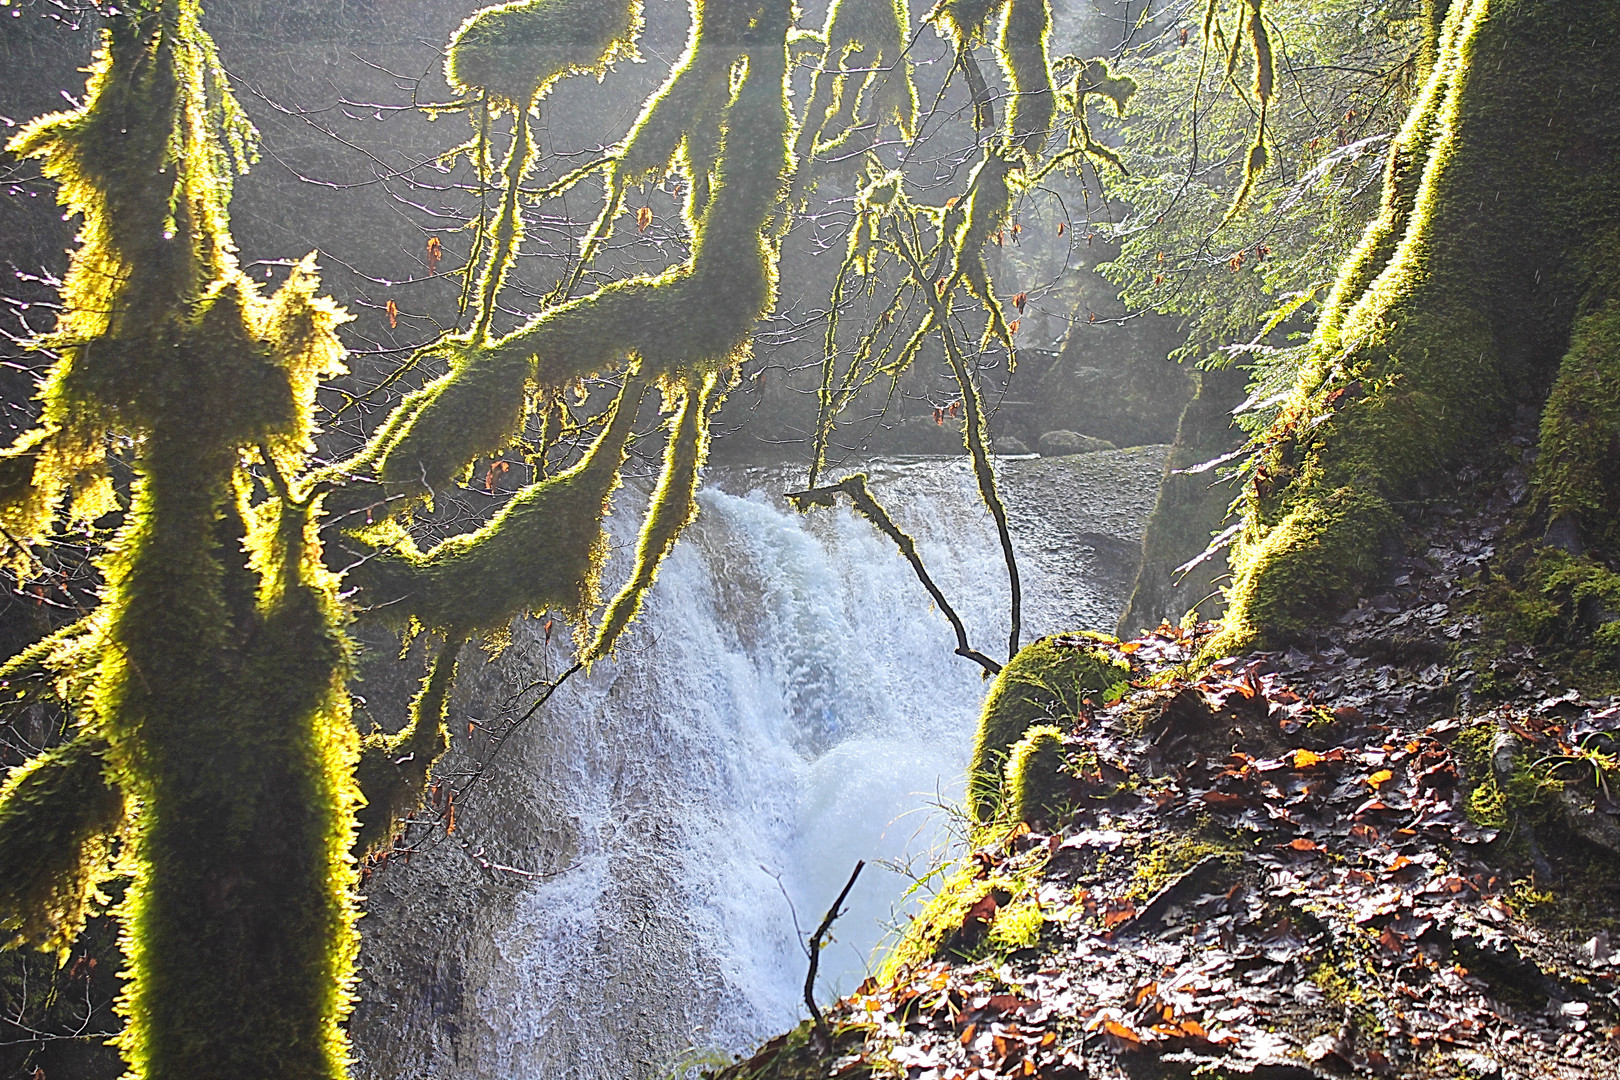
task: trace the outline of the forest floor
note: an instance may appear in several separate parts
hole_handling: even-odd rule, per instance
[[[888,1076],[910,1080],[1007,1077],[1326,1077],[1360,1075],[1483,1080],[1620,1077],[1620,811],[1606,787],[1620,743],[1620,698],[1590,699],[1563,684],[1529,647],[1485,646],[1476,600],[1526,486],[1520,465],[1460,472],[1456,504],[1433,503],[1412,520],[1406,551],[1371,597],[1283,649],[1193,665],[1207,628],[1162,628],[1108,648],[1132,665],[1132,691],[1075,719],[1065,747],[1075,778],[1071,808],[1050,821],[1002,826],[954,866],[912,933],[912,954],[827,1010],[829,1041],[807,1023],[721,1073],[721,1077]]]

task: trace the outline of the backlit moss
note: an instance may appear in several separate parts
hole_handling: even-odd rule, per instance
[[[905,0],[836,0],[830,6],[821,37],[826,43],[822,61],[813,79],[810,100],[797,139],[796,156],[802,164],[817,155],[845,146],[858,125],[872,125],[866,141],[875,141],[879,124],[892,123],[908,139],[916,122],[917,96],[909,58],[905,55],[909,23]]]
[[[993,815],[1000,792],[1000,784],[1010,751],[1034,724],[1065,721],[1076,716],[1086,698],[1100,699],[1105,691],[1129,679],[1129,667],[1094,647],[1099,638],[1083,635],[1045,637],[1024,647],[1004,668],[992,685],[982,708],[969,767],[969,808],[975,819],[983,823]]]
[[[1006,126],[1009,143],[1037,160],[1048,142],[1056,110],[1056,101],[1047,49],[1052,23],[1050,0],[1009,0],[997,44],[997,57],[1006,74],[1011,92],[1006,115]]]
[[[526,110],[552,83],[568,73],[601,72],[612,59],[632,53],[632,43],[641,26],[641,0],[614,0],[605,4],[597,0],[516,0],[510,3],[484,8],[469,16],[451,38],[445,66],[448,83],[459,92],[482,94],[505,106]]]
[[[1062,730],[1051,724],[1038,724],[1030,727],[1012,748],[1006,764],[1006,790],[1012,820],[1027,822],[1051,818],[1068,802],[1071,783],[1063,771]]]
[[[582,461],[570,470],[524,489],[479,529],[447,539],[423,553],[401,526],[390,521],[360,536],[375,549],[349,576],[381,615],[399,626],[412,619],[452,638],[501,630],[519,613],[552,609],[572,614],[585,634],[584,619],[597,604],[601,565],[608,551],[602,524],[647,383],[641,376],[630,376],[621,389],[608,423]]]
[[[43,423],[20,444],[33,459],[36,537],[48,526],[57,489],[92,486],[111,434],[132,439],[133,501],[103,560],[104,601],[79,634],[57,640],[48,657],[89,733],[20,772],[0,800],[0,816],[31,822],[36,849],[17,861],[26,936],[53,922],[65,934],[81,915],[85,886],[126,803],[134,812],[125,834],[133,880],[120,910],[129,969],[120,1008],[129,1023],[119,1041],[133,1076],[339,1077],[347,1059],[341,1028],[355,948],[351,859],[356,741],[342,688],[349,658],[332,580],[315,558],[314,499],[296,477],[310,446],[315,381],[341,368],[340,309],[317,297],[312,263],[296,265],[282,289],[268,300],[236,269],[226,215],[231,176],[249,158],[252,135],[232,97],[193,0],[151,0],[112,15],[82,108],[31,124],[13,144],[59,182],[62,201],[84,219],[52,341],[61,354],[45,385]],[[249,455],[278,494],[252,504]]]
[[[708,451],[709,419],[722,399],[718,377],[712,374],[695,384],[683,386],[676,413],[672,420],[662,474],[652,497],[645,525],[638,540],[635,567],[630,578],[608,606],[595,637],[581,657],[588,663],[607,655],[622,632],[639,611],[643,599],[654,582],[659,565],[668,555],[682,531],[697,515],[696,494],[700,470]]]
[[[1535,508],[1550,521],[1565,519],[1579,531],[1582,542],[1609,551],[1620,551],[1620,392],[1620,297],[1605,297],[1597,307],[1579,320],[1542,415],[1539,453],[1534,470]]]
[[[354,847],[360,856],[380,848],[390,840],[396,824],[420,803],[434,765],[449,747],[450,740],[446,725],[448,701],[462,639],[450,639],[437,653],[425,682],[411,704],[409,720],[404,728],[392,735],[373,733],[364,738],[355,777],[365,804],[359,811]]]
[[[123,793],[107,778],[105,741],[83,734],[13,771],[0,788],[0,867],[0,947],[25,943],[52,950],[65,950],[84,926],[98,881],[109,873],[112,843],[125,815]]]
[[[1496,432],[1510,408],[1552,381],[1554,363],[1569,350],[1571,328],[1579,311],[1595,311],[1606,279],[1593,271],[1620,215],[1614,172],[1597,165],[1586,144],[1614,137],[1589,87],[1620,64],[1620,11],[1524,0],[1471,0],[1452,5],[1441,55],[1393,155],[1382,214],[1345,268],[1313,339],[1310,361],[1268,439],[1260,471],[1244,496],[1245,534],[1233,553],[1234,578],[1226,631],[1213,648],[1238,648],[1273,630],[1286,629],[1331,605],[1333,589],[1304,587],[1316,568],[1329,573],[1326,583],[1352,593],[1369,579],[1395,532],[1388,507],[1411,500],[1469,450]],[[1573,49],[1566,35],[1569,19],[1595,17],[1589,44]],[[1538,237],[1536,260],[1524,259],[1526,235]],[[1606,316],[1596,316],[1587,333],[1597,334]]]

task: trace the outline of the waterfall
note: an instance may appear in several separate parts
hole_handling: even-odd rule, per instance
[[[358,1078],[649,1078],[666,1074],[684,1055],[740,1051],[801,1020],[806,958],[801,945],[860,858],[869,861],[821,963],[820,1000],[855,988],[887,928],[905,919],[906,865],[919,872],[945,855],[950,818],[936,807],[959,799],[972,728],[986,686],[977,666],[954,655],[951,630],[889,541],[845,507],[797,515],[779,496],[803,479],[785,468],[712,469],[700,498],[701,514],[669,558],[643,613],[612,660],[567,683],[502,749],[460,814],[457,833],[370,881],[354,1036]],[[1012,515],[1027,601],[1025,639],[1073,626],[1110,627],[1125,600],[1166,448],[1150,447],[1057,459],[1002,461],[999,472]],[[1007,582],[994,530],[964,459],[869,465],[873,490],[917,541],[922,557],[983,652],[1002,655],[1007,637]],[[451,713],[454,770],[482,762],[484,727],[527,707],[535,684],[567,667],[572,644],[563,625],[525,618],[498,659],[464,663]],[[628,565],[636,514],[619,513],[610,526],[619,573]],[[385,673],[361,688],[381,699],[391,691]]]

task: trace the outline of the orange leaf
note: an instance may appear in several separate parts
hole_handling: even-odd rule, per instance
[[[1133,903],[1126,901],[1123,907],[1109,910],[1104,913],[1102,921],[1105,929],[1112,929],[1134,917],[1136,913],[1136,909]]]
[[[1008,331],[1011,335],[1017,333],[1021,325],[1021,320],[1014,319],[1008,326]]]
[[[1373,788],[1378,789],[1393,778],[1393,772],[1388,769],[1383,769],[1374,773],[1366,779]]]
[[[643,233],[651,225],[653,218],[653,214],[650,207],[646,206],[642,206],[637,210],[636,217],[638,233]]]
[[[1322,850],[1318,844],[1311,840],[1306,838],[1296,838],[1287,845],[1291,849],[1302,852],[1310,852]]]
[[[963,1032],[959,1040],[962,1045],[968,1045],[972,1040],[976,1032],[977,1027],[976,1023],[969,1023]]]
[[[1020,291],[1013,298],[1013,303],[1016,308],[1021,314],[1024,310],[1027,302],[1027,292]]]
[[[1295,769],[1306,769],[1321,763],[1324,759],[1321,755],[1308,749],[1300,748],[1293,752],[1293,765]]]
[[[999,247],[1003,246],[1004,240],[1004,234],[1003,230],[999,230],[994,234],[993,239],[997,246]]]
[[[426,247],[426,253],[427,269],[430,274],[435,273],[443,254],[442,244],[439,238],[435,236],[427,238]]]
[[[1031,1059],[1025,1058],[1022,1063],[1021,1068],[1022,1075],[1027,1076],[1033,1075],[1035,1071],[1035,1065]]]
[[[397,328],[398,310],[396,302],[392,299],[387,301],[386,310],[389,320],[390,328]]]
[[[1140,1045],[1142,1040],[1137,1034],[1129,1028],[1111,1019],[1106,1019],[1103,1025],[1103,1030],[1107,1033],[1134,1045]]]
[[[1067,222],[1059,222],[1057,228],[1057,235],[1060,237],[1064,235],[1067,229]]]

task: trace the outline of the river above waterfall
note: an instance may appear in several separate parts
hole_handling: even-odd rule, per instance
[[[801,471],[732,467],[707,473],[698,519],[684,534],[615,658],[568,682],[489,757],[491,737],[532,705],[537,687],[571,663],[572,637],[560,620],[519,619],[501,655],[463,660],[452,705],[450,770],[483,773],[458,813],[456,831],[369,880],[357,1008],[351,1022],[359,1079],[641,1080],[666,1074],[682,1060],[743,1050],[803,1017],[804,940],[860,859],[869,860],[821,962],[820,1000],[854,989],[886,934],[905,918],[909,880],[944,857],[974,723],[986,685],[977,666],[953,654],[954,634],[891,542],[844,506],[797,515],[780,495],[803,485]],[[1127,598],[1167,448],[1154,446],[1060,458],[1000,460],[997,474],[1009,511],[1025,596],[1023,640],[1069,628],[1111,629]],[[869,462],[870,488],[907,532],[980,651],[1003,658],[1008,638],[1008,582],[994,527],[964,459]],[[409,658],[361,687],[376,707],[401,701],[421,659]],[[627,570],[638,515],[623,511],[610,520],[609,587]],[[627,489],[619,505],[634,512],[646,499]]]

